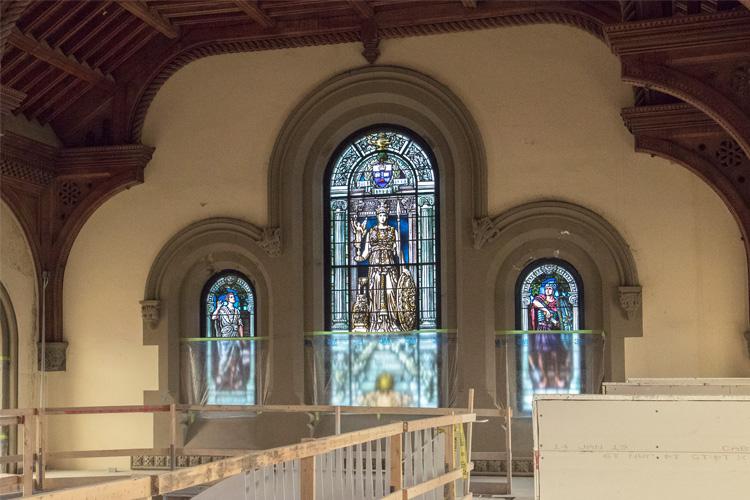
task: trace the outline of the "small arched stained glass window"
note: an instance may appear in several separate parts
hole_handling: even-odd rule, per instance
[[[357,133],[342,145],[332,160],[326,177],[327,249],[327,328],[330,332],[377,334],[372,336],[352,335],[353,342],[331,341],[331,404],[352,405],[437,406],[439,385],[437,372],[438,346],[435,329],[439,327],[439,258],[437,173],[431,152],[417,136],[406,130],[384,126]],[[414,335],[406,340],[407,331]]]
[[[539,260],[526,267],[519,277],[517,288],[517,326],[520,330],[535,332],[519,337],[517,347],[517,385],[516,390],[518,408],[524,413],[531,412],[533,394],[579,394],[582,390],[582,378],[583,358],[578,333],[564,333],[579,331],[583,326],[582,301],[583,293],[581,280],[575,269],[564,260]]]
[[[256,403],[256,349],[255,342],[246,338],[256,336],[256,299],[254,289],[249,279],[240,273],[232,270],[225,270],[213,276],[205,285],[202,301],[203,317],[203,335],[206,339],[205,344],[205,371],[207,391],[206,404],[234,404],[249,405]]]

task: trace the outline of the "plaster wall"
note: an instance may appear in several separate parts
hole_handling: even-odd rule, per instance
[[[619,119],[619,110],[633,101],[629,87],[619,82],[619,63],[602,42],[580,31],[560,26],[533,26],[387,41],[382,43],[379,63],[405,66],[432,76],[457,94],[477,121],[486,149],[490,216],[529,201],[553,198],[577,203],[599,213],[620,231],[632,247],[644,292],[644,338],[626,340],[626,372],[628,376],[750,376],[742,335],[748,322],[746,300],[746,264],[739,231],[728,210],[706,184],[681,167],[633,152],[632,138]],[[272,147],[283,122],[305,94],[331,76],[364,64],[357,44],[217,56],[193,62],[169,79],[153,101],[144,125],[143,142],[157,147],[142,184],[118,195],[97,210],[83,228],[72,249],[65,277],[64,335],[69,344],[67,372],[50,376],[50,405],[142,404],[144,391],[157,389],[157,348],[144,345],[139,305],[150,266],[167,239],[190,223],[210,217],[234,217],[262,226],[267,222],[267,169]],[[77,417],[51,426],[51,449],[88,449],[150,446],[153,439],[149,416]]]
[[[36,321],[38,308],[36,275],[31,251],[22,229],[15,216],[5,202],[0,202],[0,280],[10,296],[15,316],[18,338],[18,351],[16,360],[10,359],[11,365],[16,364],[18,371],[17,407],[38,406],[39,373],[34,364],[36,358],[35,347],[38,335]]]

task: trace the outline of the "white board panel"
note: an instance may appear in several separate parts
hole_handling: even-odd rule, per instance
[[[750,385],[750,378],[701,378],[693,377],[675,378],[671,377],[657,378],[647,378],[627,377],[627,383],[650,384],[661,385],[665,384],[676,385]]]
[[[656,395],[661,394],[666,395],[670,394],[677,395],[750,395],[750,379],[669,379],[651,379],[621,383],[607,382],[603,384],[602,389],[603,394],[616,395]]]
[[[534,418],[535,455],[537,459],[535,486],[537,500],[572,500],[605,498],[609,500],[718,499],[745,498],[750,490],[750,397],[580,396],[538,396],[535,401]]]

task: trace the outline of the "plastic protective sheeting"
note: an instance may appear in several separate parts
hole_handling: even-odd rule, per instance
[[[534,331],[506,330],[496,332],[496,358],[498,401],[506,401],[514,409],[514,413],[522,415],[531,415],[533,394],[599,394],[604,375],[605,333],[598,330],[580,330],[564,331],[538,330]]]
[[[262,405],[266,399],[268,387],[268,345],[266,337],[213,338],[190,338],[181,340],[182,384],[183,397],[188,404],[205,405]]]
[[[456,396],[456,332],[441,330],[420,330],[411,332],[378,333],[316,332],[305,336],[305,356],[308,403],[348,406],[437,407],[453,406]]]

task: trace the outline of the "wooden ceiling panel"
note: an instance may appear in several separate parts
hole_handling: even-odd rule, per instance
[[[157,32],[154,30],[148,29],[138,35],[140,36],[131,44],[123,48],[123,52],[119,54],[113,54],[110,60],[106,62],[103,69],[110,73],[118,68],[146,45],[150,41],[157,36]]]
[[[143,25],[139,19],[132,17],[125,17],[113,22],[111,28],[102,33],[100,37],[85,50],[80,52],[80,59],[85,61],[94,67],[98,67],[99,60],[110,51],[112,47],[123,34],[133,30],[137,26]]]
[[[115,22],[121,22],[126,16],[125,12],[119,8],[114,8],[103,11],[101,15],[95,20],[94,25],[89,27],[77,41],[71,43],[68,52],[74,54],[80,58],[80,54],[85,50],[89,50],[91,45],[96,45],[100,35],[113,27]],[[89,45],[89,49],[85,48]]]
[[[152,7],[165,17],[171,20],[177,18],[216,14],[237,13],[241,12],[237,5],[231,2],[215,2],[205,5],[199,5],[187,4],[180,2],[171,2],[158,6],[149,3]]]
[[[47,97],[41,105],[34,111],[34,115],[39,122],[43,124],[47,122],[50,115],[63,100],[71,96],[76,89],[82,86],[86,86],[88,85],[75,78],[70,78],[66,80],[64,87],[55,90],[55,92]]]
[[[76,81],[76,78],[64,72],[59,72],[54,77],[50,77],[44,80],[38,88],[32,89],[30,94],[21,105],[19,109],[22,112],[29,118],[35,118],[39,109],[50,99],[65,87],[71,80]]]
[[[89,26],[93,26],[98,23],[98,19],[107,15],[110,2],[90,2],[90,10],[79,20],[68,29],[60,34],[54,41],[54,45],[65,51],[70,51],[75,40],[69,44],[68,42],[81,32],[81,30],[86,30]]]
[[[52,17],[58,10],[66,7],[65,2],[34,2],[30,8],[26,10],[17,23],[20,30],[25,33],[29,32],[36,35],[41,26],[54,22]]]
[[[41,12],[35,18],[31,19],[23,30],[24,33],[28,33],[37,39],[47,28],[54,27],[65,12],[76,4],[68,2],[44,2],[45,9]]]
[[[28,95],[35,89],[37,89],[43,85],[43,82],[47,81],[51,78],[53,78],[60,73],[59,69],[42,63],[38,63],[36,71],[30,72],[28,76],[18,84],[15,88]]]
[[[42,31],[35,33],[36,38],[40,39],[44,39],[50,42],[51,37],[57,33],[66,31],[69,23],[74,23],[77,18],[80,19],[85,11],[92,6],[85,2],[66,2],[65,5],[66,9],[59,13],[59,17],[54,17],[51,22],[48,22],[46,28]]]
[[[270,17],[284,19],[295,19],[299,18],[320,16],[325,17],[333,17],[343,14],[353,14],[354,10],[348,1],[336,0],[300,1],[267,0],[259,5],[264,12]]]
[[[23,79],[33,71],[35,67],[41,68],[41,65],[39,66],[34,65],[29,59],[34,59],[30,56],[24,54],[21,58],[14,60],[12,65],[4,65],[1,72],[3,84],[12,88],[16,88]]]
[[[246,23],[250,20],[245,15],[225,14],[226,15],[221,15],[206,17],[192,17],[175,19],[173,23],[174,25],[179,27],[204,26],[208,23],[218,26],[218,25],[237,24]]]
[[[146,24],[142,23],[137,23],[122,33],[117,40],[112,43],[110,47],[100,55],[95,62],[96,66],[100,68],[107,73],[110,73],[116,68],[106,64],[106,63],[122,52],[124,48],[134,43],[140,38],[144,38],[150,30]]]
[[[61,94],[59,102],[52,108],[46,110],[46,113],[39,118],[41,123],[50,123],[69,109],[72,105],[76,103],[87,93],[91,90],[91,86],[85,82],[79,82],[69,93]]]

